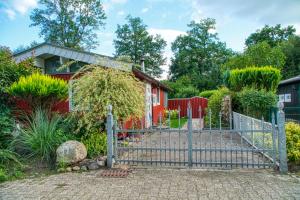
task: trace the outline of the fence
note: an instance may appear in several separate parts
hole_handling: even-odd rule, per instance
[[[168,102],[168,109],[171,110],[178,110],[176,109],[180,108],[180,117],[187,117],[187,110],[189,102],[191,104],[192,112],[192,118],[200,118],[199,109],[200,106],[202,110],[202,116],[204,116],[205,109],[207,108],[208,99],[201,97],[193,97],[191,98],[183,98],[169,99]]]
[[[233,168],[237,167],[246,168],[261,168],[276,167],[277,163],[281,172],[287,172],[286,142],[284,126],[284,113],[281,108],[277,113],[278,122],[275,126],[275,117],[273,116],[271,125],[263,120],[259,120],[234,112],[233,115],[233,127],[223,129],[220,116],[220,128],[214,129],[209,124],[209,129],[193,128],[192,111],[190,103],[187,110],[188,116],[188,126],[184,128],[173,129],[169,127],[163,128],[161,122],[159,127],[147,129],[120,129],[113,120],[112,109],[110,105],[107,117],[108,166],[112,167],[113,157],[117,163],[122,163],[132,165],[178,166],[199,167],[218,167]],[[118,134],[123,132],[130,133],[127,138],[118,138]],[[212,118],[210,113],[207,118]]]
[[[261,153],[268,157],[270,159],[274,160],[274,161],[278,159],[278,152],[276,149],[278,141],[277,136],[276,138],[277,132],[277,127],[275,124],[275,118],[273,118],[273,124],[268,122],[265,122],[263,118],[261,120],[250,117],[236,112],[233,112],[233,124],[235,129],[238,130],[249,130],[249,133],[248,131],[240,132],[241,137],[245,140],[252,146],[257,149],[262,149]],[[274,154],[268,151],[263,151],[266,149],[270,149],[272,148],[274,149],[276,154]]]
[[[275,114],[273,113],[271,117],[272,123],[265,122],[263,118],[261,120],[250,117],[239,113],[233,112],[233,124],[234,128],[247,143],[256,149],[261,149],[260,153],[271,160],[279,166],[281,172],[287,172],[287,154],[286,147],[285,122],[285,114],[283,111],[283,107],[281,104],[278,112],[277,110],[277,126],[275,123]],[[273,152],[269,151],[264,151],[271,148],[274,150]]]

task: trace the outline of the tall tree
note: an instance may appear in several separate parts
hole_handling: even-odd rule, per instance
[[[258,29],[255,33],[253,33],[246,39],[245,43],[248,47],[252,45],[256,44],[260,42],[266,41],[271,47],[275,47],[276,46],[282,42],[287,40],[289,37],[294,35],[296,30],[293,26],[281,27],[280,23],[279,25],[278,23],[277,25],[273,27],[268,25],[265,25],[262,29]]]
[[[116,32],[117,39],[114,40],[115,51],[115,56],[119,57],[120,56],[129,56],[132,62],[136,64],[140,64],[142,56],[145,58],[145,69],[148,74],[159,78],[163,71],[160,66],[165,63],[166,59],[163,55],[164,48],[166,47],[166,41],[163,40],[160,35],[153,36],[148,33],[147,29],[147,25],[144,24],[141,18],[137,17],[126,16],[127,24],[122,25],[118,25]]]
[[[300,37],[298,36],[291,36],[289,39],[281,44],[281,48],[283,51],[286,57],[286,63],[282,70],[282,73],[283,79],[287,79],[295,76],[300,75]]]
[[[106,18],[101,1],[102,0],[39,0],[39,8],[34,9],[30,17],[33,23],[32,22],[31,26],[38,26],[41,28],[40,32],[40,36],[44,37],[45,41],[46,41],[72,48],[83,49],[87,50],[94,49],[98,43],[97,40],[97,34],[94,32],[104,25],[104,21]]]
[[[280,69],[284,66],[285,62],[285,55],[280,47],[278,46],[272,48],[266,41],[265,41],[252,45],[247,48],[246,48],[244,52],[240,54],[237,54],[229,59],[223,66],[225,70],[228,69],[243,68],[253,66],[261,67],[266,66],[272,66]]]
[[[172,44],[172,50],[174,54],[170,68],[170,74],[171,80],[175,81],[179,78],[183,76],[188,76],[192,81],[193,85],[200,90],[211,89],[215,88],[222,83],[222,80],[220,72],[220,66],[232,55],[232,51],[226,48],[226,43],[220,42],[217,36],[217,33],[214,33],[215,29],[215,20],[210,18],[201,20],[202,21],[198,22],[193,21],[187,26],[191,29],[188,30],[186,35],[182,35],[176,38],[176,39]]]

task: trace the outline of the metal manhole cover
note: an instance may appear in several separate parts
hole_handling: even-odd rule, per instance
[[[111,177],[120,178],[124,178],[128,176],[130,171],[128,170],[117,169],[115,170],[106,170],[101,173],[101,176],[104,177]]]

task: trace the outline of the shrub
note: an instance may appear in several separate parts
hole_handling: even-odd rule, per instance
[[[178,119],[178,115],[179,111],[177,110],[164,110],[164,118],[167,119],[168,119],[168,118],[170,114],[170,118],[173,119]]]
[[[300,160],[300,125],[293,122],[290,122],[285,125],[286,133],[287,152],[288,156],[288,160],[294,162],[299,162]]]
[[[8,180],[9,177],[8,176],[6,173],[6,170],[5,170],[1,168],[0,169],[0,183]]]
[[[267,91],[263,89],[262,90],[258,90],[250,88],[246,88],[237,94],[242,108],[243,113],[244,113],[251,116],[257,118],[261,118],[263,115],[266,119],[268,116],[269,110],[276,104],[277,98],[276,94],[271,91]]]
[[[221,111],[223,98],[227,95],[230,95],[230,92],[228,88],[225,87],[221,87],[223,88],[219,88],[212,96],[211,95],[208,101],[208,109],[210,109],[212,114],[211,117],[211,121],[213,126],[217,125],[219,121],[219,114]],[[206,121],[207,123],[209,119],[207,118],[210,116],[206,115]]]
[[[107,151],[107,138],[106,133],[101,133],[97,131],[93,131],[93,132],[86,135],[87,136],[82,137],[81,141],[85,146],[87,148],[88,156],[89,158],[93,158],[98,156],[101,155],[106,155]]]
[[[280,70],[272,67],[246,67],[248,68],[240,69],[235,69],[230,71],[229,84],[230,88],[235,91],[240,91],[242,88],[247,87],[252,87],[256,89],[264,89],[268,90],[277,91],[276,90],[281,78]]]
[[[199,95],[200,97],[209,98],[211,97],[209,96],[211,96],[216,92],[218,91],[216,90],[204,90],[206,91],[202,91]]]
[[[8,99],[7,88],[10,87],[13,82],[18,81],[21,76],[26,76],[38,71],[38,69],[34,67],[33,59],[29,59],[17,64],[14,60],[12,54],[8,48],[2,47],[0,45],[0,110],[2,106],[3,107],[6,107],[8,104]]]
[[[4,167],[9,165],[10,164],[15,164],[21,166],[22,166],[21,162],[19,161],[18,156],[17,154],[9,150],[5,149],[0,149],[0,167]]]
[[[38,108],[30,117],[27,117],[27,123],[25,127],[21,129],[21,132],[14,142],[14,145],[21,150],[21,152],[28,156],[29,158],[36,157],[42,161],[46,161],[50,164],[56,158],[55,153],[58,146],[69,139],[69,137],[63,133],[59,126],[59,122],[63,119],[58,115],[54,115],[50,117],[46,112]]]
[[[7,108],[0,108],[0,145],[0,149],[3,148],[1,149],[7,148],[12,139],[12,135],[11,132],[13,131],[14,127],[14,121],[11,114],[10,110]]]
[[[93,128],[100,128],[95,126],[96,124],[103,123],[106,118],[108,105],[111,104],[113,108],[113,114],[116,119],[120,120],[124,120],[137,117],[138,118],[142,117],[144,113],[145,102],[144,97],[144,84],[140,81],[130,72],[113,69],[106,69],[100,66],[91,65],[83,67],[78,73],[82,76],[75,80],[72,88],[74,92],[72,101],[76,110],[78,110],[77,114],[81,116],[79,119],[79,127],[86,127],[87,131],[89,131]]]
[[[67,98],[68,92],[68,87],[67,83],[63,80],[46,75],[36,73],[25,77],[21,77],[18,81],[14,83],[8,88],[8,92],[12,95],[20,98],[25,100],[32,108],[40,107],[45,108],[50,108],[55,102],[63,100]]]

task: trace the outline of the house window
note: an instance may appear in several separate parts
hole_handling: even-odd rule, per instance
[[[168,94],[165,90],[164,92],[164,107],[167,108],[168,106]]]
[[[157,97],[156,102],[158,104],[160,104],[160,88],[157,88],[156,99]]]
[[[59,70],[58,72],[58,68],[61,66],[60,57],[58,56],[52,56],[52,57],[45,59],[45,73],[48,74],[53,74],[66,73],[67,71],[67,69]]]

